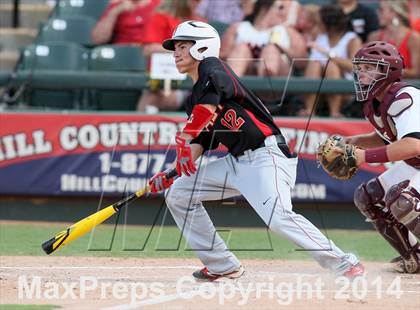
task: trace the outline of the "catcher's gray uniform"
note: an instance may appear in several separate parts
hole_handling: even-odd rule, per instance
[[[242,194],[271,230],[291,241],[298,246],[307,250],[318,261],[320,265],[341,275],[359,262],[354,254],[344,254],[332,241],[327,239],[315,226],[302,216],[292,211],[291,196],[291,190],[295,184],[297,157],[290,158],[286,157],[277,145],[276,137],[272,135],[265,138],[265,146],[254,150],[246,151],[244,155],[236,157],[230,154],[200,167],[198,171],[191,177],[183,176],[177,179],[172,186],[166,193],[166,202],[178,226],[191,247],[206,267],[213,273],[225,273],[238,269],[240,264],[235,255],[228,250],[224,242],[216,231],[212,222],[203,206],[201,201],[218,200]]]

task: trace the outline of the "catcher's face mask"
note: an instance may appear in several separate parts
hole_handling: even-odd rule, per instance
[[[399,53],[398,49],[394,46],[386,42],[380,41],[373,41],[367,43],[360,49],[356,52],[352,62],[354,66],[353,74],[357,101],[364,101],[372,99],[374,97],[387,86],[399,80],[400,80],[404,66],[403,59]]]
[[[389,63],[385,61],[360,59],[355,58],[352,62],[353,64],[353,75],[354,83],[356,94],[356,101],[365,101],[374,96],[377,92],[380,89],[387,83],[387,79],[389,70]]]

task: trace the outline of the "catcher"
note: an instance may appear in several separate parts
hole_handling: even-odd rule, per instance
[[[391,261],[393,268],[397,271],[407,273],[415,273],[420,271],[420,247],[416,237],[420,237],[420,91],[416,88],[400,81],[404,63],[396,47],[386,42],[376,41],[365,44],[356,54],[352,62],[357,101],[364,103],[364,115],[376,130],[370,133],[342,138],[335,136],[330,138],[319,147],[318,156],[320,163],[329,174],[339,179],[349,179],[356,171],[358,166],[364,163],[375,163],[398,162],[380,176],[360,185],[354,193],[354,203],[366,218],[400,255]]]

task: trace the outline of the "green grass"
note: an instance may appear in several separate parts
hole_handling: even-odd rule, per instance
[[[58,306],[50,305],[10,305],[4,304],[6,305],[0,305],[0,310],[51,310],[60,308]]]
[[[148,226],[118,226],[113,239],[114,225],[100,225],[92,234],[88,234],[50,255],[59,256],[97,256],[120,257],[175,257],[179,258],[196,257],[190,249],[186,248],[184,239],[180,237],[180,231],[175,227],[169,226],[152,228]],[[264,229],[233,228],[229,229],[219,229],[221,235],[233,251],[241,258],[278,259],[306,259],[310,256],[304,251],[297,251],[294,245],[282,238]],[[41,243],[67,227],[63,224],[22,224],[9,223],[0,225],[0,255],[45,255],[41,248]],[[379,234],[373,231],[335,230],[327,230],[328,237],[346,252],[351,251],[364,260],[373,261],[388,261],[396,255],[394,251]]]

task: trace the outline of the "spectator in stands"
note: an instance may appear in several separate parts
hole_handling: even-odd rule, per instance
[[[409,10],[410,14],[411,28],[418,32],[420,32],[420,0],[410,0],[409,3]]]
[[[357,33],[364,43],[366,41],[368,36],[371,32],[376,31],[379,27],[379,22],[377,13],[374,9],[364,4],[359,3],[358,0],[337,0],[337,3],[343,11],[350,19],[351,25],[354,32]]]
[[[143,44],[144,32],[145,26],[148,22],[149,18],[160,2],[160,0],[112,0],[92,32],[92,40],[96,45],[109,43],[120,44]]]
[[[150,60],[152,53],[167,53],[168,51],[162,48],[162,42],[169,37],[171,37],[177,25],[186,20],[197,20],[206,22],[207,20],[195,14],[197,7],[200,3],[200,0],[166,0],[159,8],[157,12],[153,13],[145,29],[144,36],[143,54]],[[137,108],[140,111],[153,111],[155,107],[159,110],[178,110],[181,106],[189,91],[179,90],[174,90],[167,94],[162,90],[154,87],[158,81],[151,81],[151,89],[143,91],[142,95]]]
[[[197,14],[207,19],[211,22],[215,21],[224,23],[229,24],[243,20],[244,17],[252,13],[255,0],[222,0],[218,1],[212,0],[202,0],[196,11]]]
[[[318,35],[321,31],[320,27],[321,23],[319,13],[320,9],[319,5],[312,4],[308,4],[302,6],[299,12],[297,23],[295,27],[303,36],[307,43],[314,41]]]
[[[233,24],[227,29],[222,38],[221,58],[227,59],[227,62],[239,77],[248,74],[256,74],[259,76],[284,76],[289,73],[292,59],[299,57],[306,57],[307,53],[307,48],[303,36],[296,30],[293,27],[282,25],[285,20],[283,11],[285,7],[282,0],[257,0],[254,12],[243,21],[238,23]]]
[[[361,39],[353,32],[349,30],[349,25],[348,18],[338,6],[334,5],[327,5],[320,8],[320,16],[325,32],[318,35],[315,41],[309,44],[311,51],[308,64],[305,71],[305,77],[311,79],[317,79],[321,78],[324,71],[326,79],[351,79],[352,65],[351,61],[355,53],[362,45]],[[327,100],[331,117],[342,117],[341,111],[342,95],[329,95]],[[299,112],[299,116],[309,116],[315,103],[316,95],[311,93],[305,97],[305,108]]]
[[[403,72],[403,78],[420,78],[420,59],[419,55],[420,47],[420,34],[410,28],[409,11],[408,2],[405,0],[400,0],[398,1],[382,1],[380,4],[379,14],[380,18],[380,23],[383,29],[373,33],[369,37],[369,41],[385,41],[398,47],[400,53],[404,60],[405,68]]]
[[[200,0],[167,0],[161,5],[155,13],[154,12],[145,28],[143,40],[144,40],[143,52],[146,57],[150,57],[152,53],[167,53],[167,50],[163,49],[162,44],[163,40],[164,40],[171,36],[177,25],[186,20],[197,20],[205,22],[208,21],[204,18],[195,14],[196,8],[200,3]]]
[[[298,18],[300,14],[302,7],[298,1],[294,0],[281,0],[278,2],[281,2],[284,7],[284,8],[281,12],[283,21],[282,24],[285,25],[295,27],[298,22]]]

